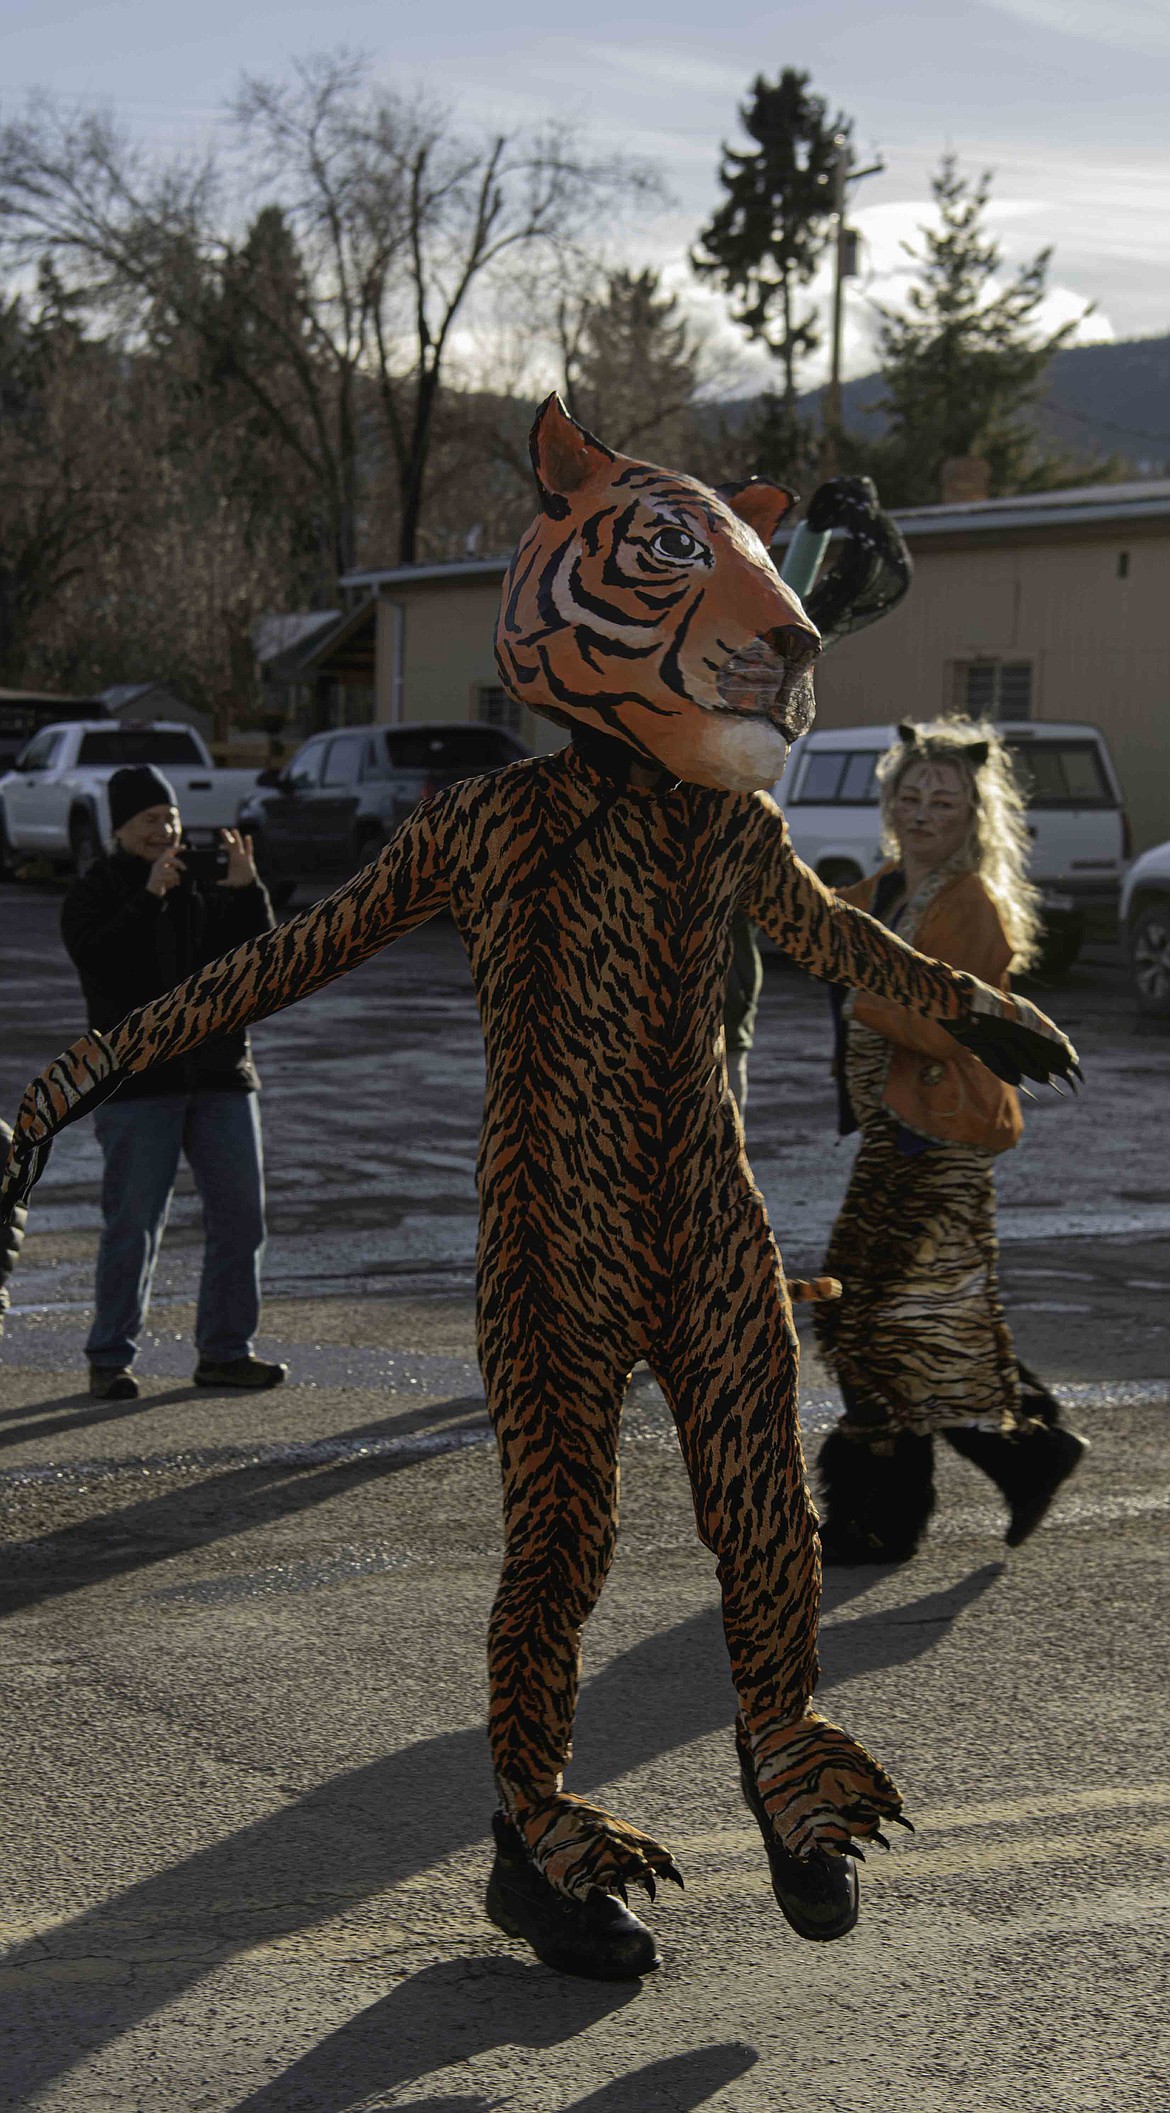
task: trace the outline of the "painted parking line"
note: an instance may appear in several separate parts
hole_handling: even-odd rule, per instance
[[[1170,1826],[1170,1779],[1161,1778],[1131,1785],[1103,1785],[1027,1795],[1023,1797],[970,1804],[920,1808],[912,1816],[920,1837],[958,1833],[987,1826],[1026,1825],[1053,1819],[1071,1819],[1083,1814],[1095,1815],[1132,1808],[1147,1812],[1168,1808],[1167,1819],[1156,1824]],[[745,1848],[757,1849],[760,1838],[756,1828],[745,1826],[682,1836],[677,1844],[680,1851],[708,1854],[737,1854]],[[924,1851],[921,1839],[910,1843],[899,1838],[899,1846],[918,1859]]]
[[[1015,1872],[1062,1863],[1083,1864],[1170,1849],[1170,1819],[1145,1826],[1114,1830],[1099,1830],[1072,1838],[1065,1833],[1049,1837],[1020,1836],[983,1843],[902,1844],[887,1857],[879,1848],[867,1848],[863,1884],[895,1882],[909,1884],[945,1877],[974,1877]],[[692,1876],[685,1859],[692,1854],[716,1864],[749,1856],[757,1863],[762,1847],[759,1834],[744,1830],[724,1835],[720,1846],[709,1838],[673,1838],[670,1847],[683,1868],[688,1892],[703,1893],[703,1874]],[[1170,1904],[1170,1885],[1163,1881],[1158,1890],[1161,1904]],[[706,1884],[726,1888],[728,1876],[712,1874]]]

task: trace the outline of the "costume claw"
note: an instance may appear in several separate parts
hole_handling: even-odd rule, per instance
[[[662,1875],[678,1885],[679,1889],[685,1889],[684,1879],[680,1869],[672,1858],[668,1858],[662,1869]]]
[[[760,1740],[756,1758],[757,1781],[776,1835],[789,1854],[806,1859],[818,1851],[858,1855],[857,1840],[875,1837],[883,1821],[898,1818],[903,1800],[890,1778],[869,1753],[845,1732],[810,1711],[805,1717],[770,1731]]]
[[[653,1902],[656,1896],[656,1876],[673,1870],[673,1859],[665,1847],[599,1808],[567,1793],[559,1793],[524,1811],[521,1797],[516,1797],[517,1823],[540,1872],[558,1892],[583,1900],[594,1890],[618,1896],[628,1907],[628,1887],[639,1886]]]

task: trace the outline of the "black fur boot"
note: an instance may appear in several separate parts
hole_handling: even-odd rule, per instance
[[[1018,1547],[1040,1524],[1061,1485],[1073,1473],[1088,1448],[1088,1441],[1058,1424],[1036,1420],[1011,1433],[1000,1433],[960,1427],[948,1428],[944,1434],[951,1447],[978,1467],[992,1480],[1008,1502],[1010,1517],[1005,1539],[1008,1547]]]
[[[1054,1427],[1059,1426],[1062,1421],[1060,1405],[1041,1379],[1021,1360],[1017,1358],[1017,1369],[1020,1383],[1022,1402],[1021,1411],[1023,1418],[1035,1420]]]
[[[829,1566],[904,1562],[915,1554],[934,1507],[932,1438],[909,1433],[875,1442],[852,1434],[846,1423],[828,1434],[817,1461],[824,1511],[819,1530],[823,1562]]]

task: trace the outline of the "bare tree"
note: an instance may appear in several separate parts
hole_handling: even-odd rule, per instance
[[[340,55],[298,61],[285,82],[246,80],[231,112],[256,214],[243,238],[227,233],[234,198],[223,159],[154,167],[101,116],[70,117],[43,99],[0,131],[0,239],[19,263],[48,254],[62,275],[133,330],[169,314],[200,336],[216,369],[313,479],[334,568],[346,570],[357,555],[364,495],[384,464],[396,483],[400,558],[415,559],[436,410],[457,329],[475,296],[516,258],[582,243],[604,208],[650,188],[646,174],[623,162],[588,159],[557,129],[467,139],[442,111],[414,109],[373,81],[367,62]]]

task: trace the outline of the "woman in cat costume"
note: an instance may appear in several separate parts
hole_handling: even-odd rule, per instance
[[[823,1446],[818,1465],[826,1509],[820,1528],[823,1561],[836,1564],[903,1561],[914,1554],[933,1510],[933,1440],[939,1436],[985,1471],[1009,1503],[1008,1545],[1016,1546],[1034,1530],[1085,1450],[1085,1441],[1060,1425],[1056,1401],[1017,1360],[998,1291],[993,1159],[1017,1142],[1023,1128],[1017,1094],[925,1019],[873,994],[833,992],[838,1028],[837,1068],[843,1133],[861,1129],[861,1147],[824,1264],[842,1279],[843,1298],[816,1316],[820,1348],[843,1393],[846,1414]],[[1029,850],[1024,805],[1003,743],[992,726],[952,721],[917,727],[908,722],[878,767],[883,831],[890,858],[877,874],[841,892],[911,942],[1007,992],[1009,968],[1025,969],[1037,953],[1037,896],[1027,880]]]
[[[820,1566],[796,1423],[797,1345],[781,1265],[727,1086],[720,1021],[733,912],[742,908],[798,963],[833,982],[874,992],[928,1016],[1009,1076],[1067,1074],[1076,1054],[1042,1013],[923,956],[825,888],[793,855],[780,813],[765,793],[814,714],[810,673],[818,634],[766,554],[791,495],[755,480],[722,498],[691,480],[614,454],[573,422],[554,396],[540,410],[531,440],[541,511],[516,552],[503,592],[496,653],[509,692],[572,729],[568,747],[438,794],[405,819],[374,863],[326,901],[223,958],[104,1035],[86,1034],[27,1090],[9,1163],[8,1199],[24,1201],[58,1127],[94,1106],[126,1075],[295,1002],[446,907],[467,945],[486,1044],[486,1091],[479,1163],[478,1328],[480,1362],[504,1480],[505,1558],[489,1631],[490,1741],[500,1800],[488,1904],[492,1919],[566,1971],[632,1977],[658,1963],[653,1936],[624,1903],[626,1886],[679,1875],[666,1847],[562,1788],[578,1686],[580,1635],[612,1560],[617,1520],[619,1418],[628,1373],[643,1357],[658,1377],[675,1418],[701,1536],[718,1560],[744,1788],[764,1835],[781,1909],[806,1937],[837,1937],[857,1918],[853,1839],[875,1839],[903,1802],[886,1773],[856,1741],[812,1711]]]

